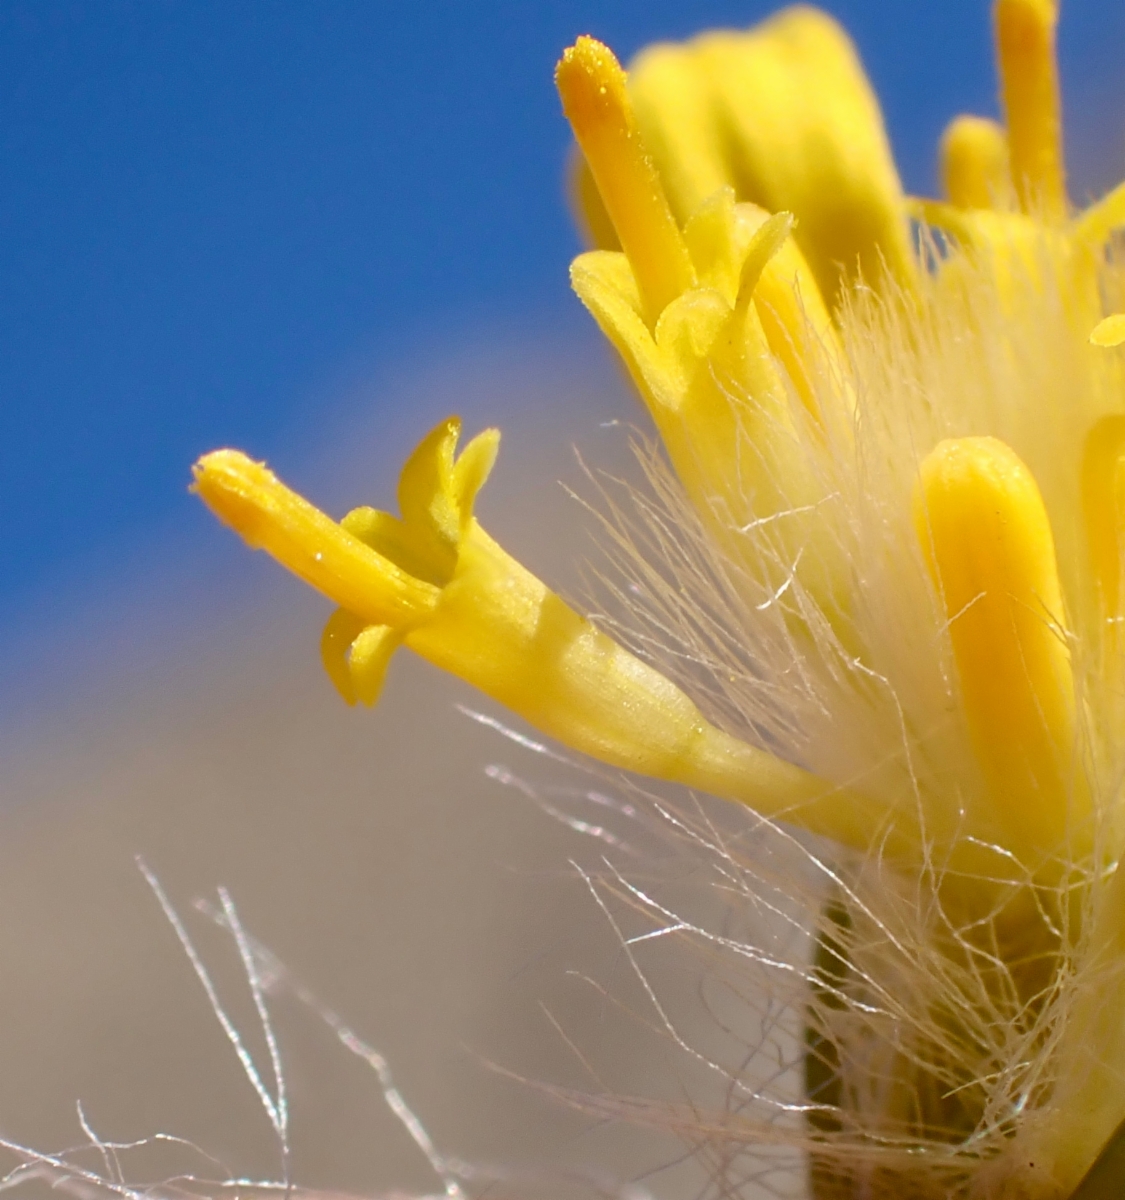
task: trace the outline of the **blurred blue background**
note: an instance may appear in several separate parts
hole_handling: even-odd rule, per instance
[[[230,443],[271,458],[311,437],[337,397],[381,364],[427,360],[498,325],[560,331],[593,347],[597,340],[566,286],[566,263],[578,247],[563,202],[561,166],[568,140],[550,78],[558,51],[581,31],[598,34],[626,57],[651,39],[684,37],[704,26],[750,24],[774,7],[759,0],[618,0],[381,3],[376,0],[87,0],[4,0],[0,5],[0,429],[0,625],[9,631],[34,618],[45,602],[80,607],[79,581],[123,562],[138,538],[173,535],[208,520],[184,491],[190,462],[203,450]],[[885,104],[890,130],[908,188],[933,190],[933,145],[945,120],[957,110],[996,111],[986,0],[833,0],[828,5],[852,30]],[[1064,13],[1062,49],[1076,195],[1102,189],[1125,172],[1125,109],[1118,79],[1125,20],[1122,0],[1071,0]]]

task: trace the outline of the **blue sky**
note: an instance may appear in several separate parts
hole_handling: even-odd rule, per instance
[[[551,83],[553,60],[575,34],[592,31],[627,56],[650,39],[682,37],[706,25],[748,25],[773,7],[762,3],[579,0],[386,3],[379,0],[87,0],[4,0],[0,7],[0,507],[0,620],[17,624],[33,611],[44,587],[71,562],[109,571],[131,541],[204,518],[184,491],[190,462],[215,444],[237,444],[268,458],[295,444],[346,381],[422,345],[429,353],[494,321],[586,329],[566,286],[566,265],[577,246],[562,200],[561,162],[568,139]],[[932,189],[932,146],[946,118],[958,110],[995,111],[987,3],[978,0],[836,0],[828,6],[849,24],[883,99],[907,186]],[[1125,39],[1125,6],[1118,0],[1071,0],[1064,15],[1063,56],[1079,192],[1100,189],[1125,172],[1125,90],[1113,80]]]

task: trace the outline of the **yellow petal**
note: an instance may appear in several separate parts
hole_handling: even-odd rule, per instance
[[[693,213],[684,228],[684,238],[695,269],[698,286],[716,289],[732,304],[738,290],[740,269],[748,241],[753,237],[738,219],[734,189],[723,185],[709,196]]]
[[[349,706],[353,706],[357,699],[348,656],[352,644],[365,627],[364,621],[345,609],[339,608],[330,616],[323,629],[320,642],[321,659],[326,672],[337,691]]]
[[[370,707],[376,703],[384,681],[387,667],[394,651],[402,642],[401,634],[387,626],[368,625],[345,609],[337,609],[327,621],[322,634],[320,646],[322,661],[327,674],[341,696],[350,707],[358,701]]]
[[[592,251],[572,263],[572,285],[624,359],[654,420],[677,476],[696,512],[736,563],[755,558],[757,582],[773,592],[795,576],[826,613],[842,613],[836,582],[841,569],[839,544],[825,528],[819,508],[827,489],[809,462],[803,426],[808,415],[821,420],[811,372],[837,352],[836,337],[818,292],[795,248],[779,263],[792,224],[788,213],[748,222],[747,206],[731,207],[729,194],[721,190],[702,207],[687,229],[688,240],[711,287],[693,287],[668,306],[651,332],[637,311],[635,284],[623,255]],[[786,513],[771,529],[771,552],[756,556],[757,541],[745,537],[748,527]],[[804,309],[803,283],[808,286],[811,319]],[[760,567],[766,558],[771,564],[764,575]],[[781,368],[790,369],[788,388]]]
[[[436,538],[450,546],[455,545],[459,537],[461,522],[452,488],[452,479],[455,449],[460,432],[460,418],[452,417],[437,426],[427,435],[406,460],[400,474],[397,497],[403,520],[409,526],[430,530]]]
[[[756,471],[745,453],[748,441],[756,446],[757,461],[768,460],[778,431],[792,430],[786,400],[756,312],[751,305],[735,311],[719,291],[707,288],[692,289],[666,308],[652,333],[631,305],[628,290],[622,286],[623,256],[591,251],[572,263],[572,285],[623,358],[647,405],[682,484],[702,518],[729,528],[746,522],[754,515],[746,504],[768,505],[777,501],[766,496],[785,473],[771,480],[770,471]]]
[[[576,293],[592,314],[605,335],[617,349],[659,426],[661,419],[657,410],[661,407],[675,407],[676,386],[671,379],[668,366],[655,352],[655,340],[640,311],[640,300],[633,274],[623,253],[609,251],[589,251],[573,260],[570,270],[571,283]]]
[[[678,467],[677,452],[669,440],[686,437],[691,444],[730,448],[733,426],[755,409],[773,409],[783,402],[783,393],[757,313],[749,307],[756,288],[781,248],[791,224],[787,213],[761,222],[754,231],[744,230],[740,248],[735,244],[727,193],[719,192],[690,225],[692,238],[712,286],[692,288],[667,307],[652,332],[638,313],[637,287],[625,256],[604,251],[589,252],[574,259],[571,270],[572,285],[624,359]],[[784,290],[800,283],[782,273],[771,277],[771,295],[784,304]],[[716,380],[714,368],[721,363],[729,378]],[[722,472],[714,472],[715,490],[722,490]],[[771,417],[785,423],[780,409]]]
[[[916,528],[945,611],[969,734],[993,804],[990,817],[1004,833],[1004,843],[1029,867],[1088,845],[1088,799],[1077,787],[1074,689],[1052,533],[1036,483],[1025,465],[1005,443],[991,437],[969,437],[942,442],[922,463],[915,509]]]
[[[490,475],[498,454],[501,436],[499,429],[491,428],[480,432],[465,446],[454,465],[450,489],[459,514],[462,533],[466,530],[472,518],[476,497]]]
[[[349,671],[357,700],[364,705],[374,706],[382,689],[388,665],[394,652],[402,642],[402,635],[392,628],[385,626],[368,626],[359,633],[350,646]]]
[[[419,531],[393,515],[367,506],[363,506],[348,512],[340,521],[341,528],[390,560],[408,574],[439,587],[449,579],[455,565],[456,551],[455,546],[437,541],[429,530]]]
[[[844,357],[838,334],[815,278],[793,237],[777,238],[771,233],[744,262],[739,283],[741,289],[750,289],[769,349],[783,367],[809,414],[820,421],[824,418],[814,384],[814,376],[826,370],[837,378],[845,373]],[[758,232],[768,220],[783,221],[791,229],[791,214],[777,214],[772,218],[756,206],[741,204],[738,215]]]
[[[737,301],[744,304],[752,299],[758,287],[764,271],[779,253],[793,231],[794,221],[791,213],[781,212],[766,218],[755,233],[742,262],[737,292]]]
[[[488,429],[472,440],[458,458],[456,448],[461,428],[460,418],[452,417],[436,426],[413,451],[402,468],[397,492],[402,520],[366,507],[352,511],[341,522],[345,528],[414,575],[440,585],[449,579],[455,563],[457,546],[463,530],[471,518],[476,493],[484,483],[495,460],[500,432]]]

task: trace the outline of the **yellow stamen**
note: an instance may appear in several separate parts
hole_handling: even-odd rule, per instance
[[[994,121],[962,114],[949,123],[943,135],[940,150],[942,176],[946,194],[952,204],[960,208],[981,209],[1006,208],[1010,188],[1009,157],[1007,138],[1003,128]]]
[[[626,75],[610,50],[592,37],[580,37],[574,46],[566,50],[556,69],[556,82],[566,115],[585,156],[603,203],[634,272],[649,326],[653,326],[664,308],[695,282],[692,263],[658,175],[644,147],[626,87]]]
[[[326,672],[347,704],[352,705],[358,702],[371,706],[377,701],[390,660],[403,638],[400,632],[388,626],[369,624],[345,609],[338,609],[326,623],[321,640],[321,656]]]
[[[1084,800],[1074,794],[1074,692],[1052,536],[1042,499],[1031,473],[1007,444],[988,436],[942,441],[922,463],[915,512],[917,530],[946,613],[971,741],[992,799],[992,818],[1005,835],[1005,843],[1030,866],[1075,849],[1065,841],[1084,833]]]
[[[1102,320],[1090,334],[1090,341],[1092,345],[1105,348],[1111,348],[1119,346],[1125,343],[1125,314],[1114,314]]]
[[[1063,154],[1061,106],[1055,47],[1055,36],[1058,12],[1056,0],[997,0],[995,11],[996,40],[1011,159],[1012,178],[1022,209],[1057,222],[1065,219],[1067,207]]]
[[[370,624],[413,625],[434,610],[440,589],[413,577],[350,534],[278,480],[274,473],[237,450],[218,450],[202,457],[194,468],[194,490],[219,519],[234,529],[251,547],[262,548],[300,578]]]

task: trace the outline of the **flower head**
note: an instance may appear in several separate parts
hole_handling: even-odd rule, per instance
[[[596,248],[574,260],[572,286],[621,356],[656,427],[672,474],[651,466],[664,503],[655,558],[634,560],[641,610],[665,635],[634,653],[564,603],[485,534],[471,511],[500,441],[490,430],[456,454],[456,418],[430,432],[402,470],[398,517],[362,508],[333,523],[241,453],[221,450],[199,461],[195,489],[221,518],[339,604],[321,640],[326,669],[346,700],[375,701],[390,654],[402,644],[472,683],[552,736],[608,764],[709,792],[830,839],[839,846],[818,923],[821,954],[805,973],[808,1099],[804,1132],[818,1194],[1071,1196],[1125,1117],[1125,876],[1116,871],[1125,838],[1125,361],[1124,274],[1113,233],[1125,224],[1125,185],[1080,213],[1066,195],[1052,0],[996,0],[995,25],[1005,123],[958,116],[941,142],[944,201],[904,195],[872,91],[847,35],[824,13],[798,6],[747,32],[712,34],[643,51],[627,75],[603,44],[581,37],[558,64],[557,85],[580,150],[574,189]]]

